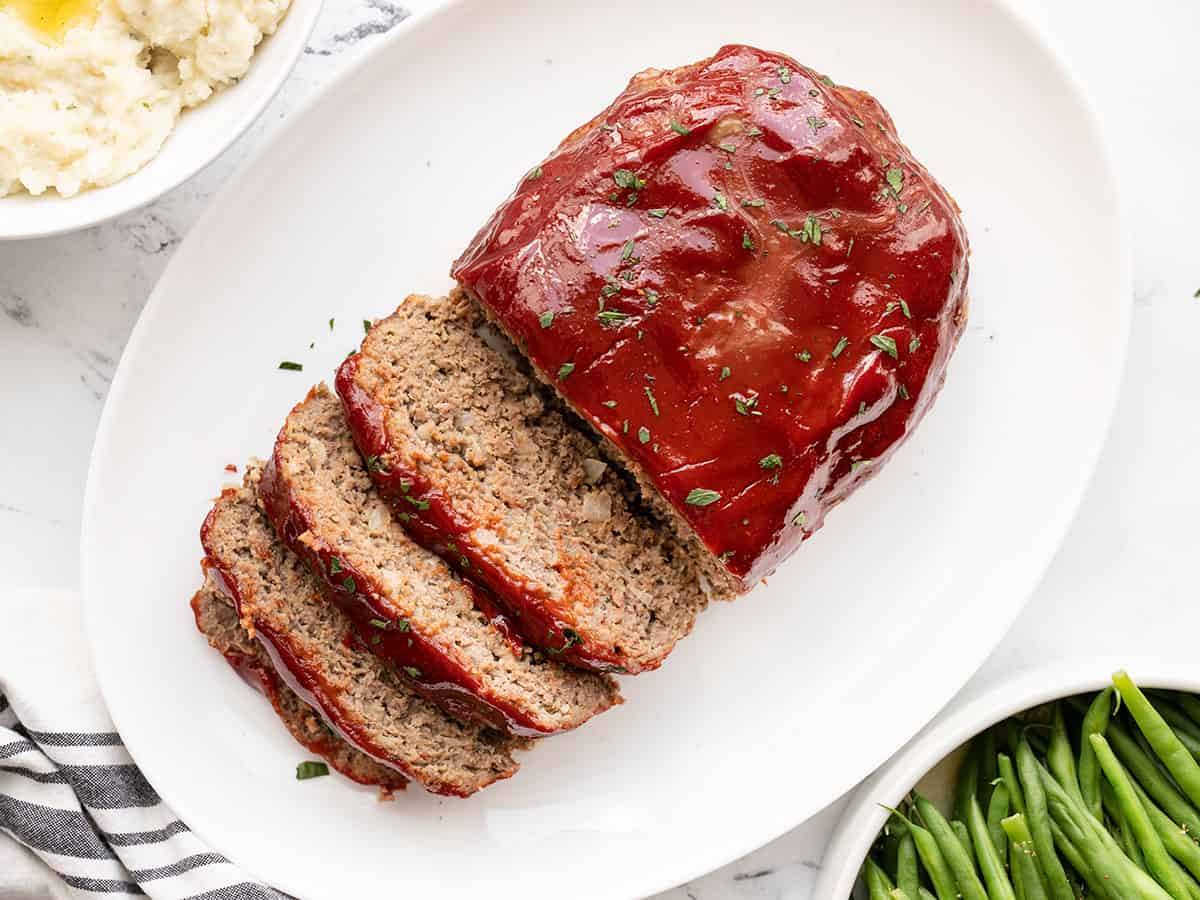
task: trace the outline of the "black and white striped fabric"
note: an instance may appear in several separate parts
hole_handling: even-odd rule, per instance
[[[212,851],[163,803],[132,760],[103,709],[88,708],[79,718],[84,731],[67,730],[74,723],[54,717],[67,709],[26,708],[10,684],[10,699],[0,692],[0,843],[6,833],[33,853],[66,887],[29,884],[36,877],[26,874],[22,883],[17,873],[0,872],[0,898],[33,897],[142,895],[161,900],[200,898],[215,900],[279,900],[288,896],[256,882],[220,854]],[[52,706],[64,706],[60,695]]]

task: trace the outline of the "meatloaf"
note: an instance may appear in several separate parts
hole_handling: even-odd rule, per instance
[[[771,571],[821,525],[827,512],[882,466],[917,424],[936,396],[965,321],[968,240],[955,203],[900,141],[890,116],[874,98],[816,73],[786,56],[745,46],[726,46],[710,58],[674,70],[642,72],[600,115],[568,136],[550,156],[528,172],[451,268],[452,273],[526,355],[542,378],[630,464],[648,493],[662,496],[685,534],[723,566],[732,584],[745,590]]]
[[[515,773],[518,767],[512,752],[527,746],[525,741],[479,725],[460,722],[417,693],[407,681],[355,639],[352,623],[339,609],[323,600],[319,581],[309,573],[302,560],[279,542],[256,500],[262,467],[255,463],[249,468],[242,488],[223,491],[200,531],[208,576],[235,604],[241,622],[259,641],[283,681],[354,748],[439,794],[466,796]]]
[[[396,770],[385,766],[353,747],[342,738],[279,677],[265,651],[241,626],[231,600],[206,581],[205,585],[192,597],[191,606],[197,627],[210,643],[242,677],[265,694],[282,722],[295,739],[309,751],[324,758],[332,768],[360,784],[378,786],[387,793],[407,786],[407,779]]]
[[[460,577],[443,559],[412,541],[376,489],[349,433],[339,400],[322,384],[292,411],[282,429],[259,487],[263,504],[280,537],[317,572],[328,598],[354,619],[367,646],[406,674],[415,688],[457,716],[474,718],[514,734],[541,735],[572,729],[620,700],[612,677],[568,668],[523,643],[485,591]]]
[[[361,348],[341,366],[336,382],[354,438],[378,487],[416,539],[455,563],[460,571],[487,584],[506,605],[525,638],[550,654],[582,667],[634,673],[657,667],[703,609],[716,567],[676,538],[674,531],[637,508],[635,491],[604,459],[596,444],[540,396],[536,381],[507,359],[503,347],[487,341],[482,313],[459,291],[447,299],[410,296],[393,315],[372,325]]]

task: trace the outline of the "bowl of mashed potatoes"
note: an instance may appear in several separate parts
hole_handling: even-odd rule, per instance
[[[83,228],[146,204],[202,169],[232,143],[263,110],[301,56],[322,0],[0,0],[0,239],[37,237]]]

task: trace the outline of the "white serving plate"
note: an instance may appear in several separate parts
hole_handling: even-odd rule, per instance
[[[16,195],[0,198],[0,241],[43,237],[87,228],[146,205],[195,175],[225,151],[262,113],[299,60],[322,7],[324,0],[292,0],[291,8],[277,30],[259,45],[246,75],[238,84],[184,113],[158,155],[139,171],[116,184],[64,198],[49,192],[40,196]]]
[[[884,807],[895,807],[919,783],[927,794],[926,782],[931,779],[949,796],[957,768],[948,757],[978,733],[1009,716],[1049,701],[1110,686],[1112,673],[1119,665],[1126,668],[1140,687],[1200,691],[1200,679],[1193,661],[1185,659],[1168,660],[1156,655],[1114,663],[1109,655],[1062,659],[1008,676],[998,674],[975,682],[905,748],[856,790],[838,823],[825,855],[813,900],[848,900],[866,855],[889,814]]]
[[[107,402],[89,478],[81,546],[88,629],[104,694],[134,756],[167,801],[206,839],[260,876],[301,897],[344,898],[390,886],[423,897],[631,897],[666,888],[740,856],[794,826],[858,782],[931,719],[997,644],[1041,576],[1073,514],[1104,438],[1124,357],[1130,272],[1112,173],[1087,105],[1052,54],[1003,6],[987,0],[852,0],[836,4],[690,2],[684,6],[616,0],[603,8],[543,0],[504,5],[464,0],[407,23],[293,119],[222,193],[176,255],[134,331]],[[784,50],[839,80],[874,91],[894,115],[904,139],[962,204],[973,244],[971,320],[938,403],[913,440],[769,582],[744,600],[708,611],[661,671],[625,681],[626,705],[527,754],[521,774],[468,801],[441,801],[414,791],[387,805],[335,778],[296,783],[293,766],[303,756],[270,713],[196,634],[184,603],[199,582],[197,528],[230,463],[267,452],[286,411],[360,341],[362,318],[385,315],[408,291],[445,291],[449,263],[521,175],[571,129],[605,106],[637,69],[693,61],[736,39]],[[281,359],[303,361],[303,374],[277,371]]]

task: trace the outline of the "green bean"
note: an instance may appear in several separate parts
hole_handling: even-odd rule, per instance
[[[910,896],[901,889],[897,888],[890,891],[887,896],[892,900],[910,900]]]
[[[918,894],[919,880],[919,870],[915,842],[913,836],[906,832],[899,842],[897,851],[896,880],[897,887],[906,893],[909,898],[916,898]]]
[[[994,730],[989,727],[978,740],[980,747],[979,755],[978,790],[977,795],[982,809],[986,808],[990,801],[995,781],[997,777],[996,764],[996,743]],[[963,811],[959,811],[960,818],[964,816]]]
[[[1061,703],[1054,703],[1053,716],[1046,757],[1049,770],[1063,787],[1075,798],[1083,802],[1075,766],[1074,755],[1067,732]]]
[[[1073,870],[1081,876],[1088,887],[1090,893],[1103,900],[1113,900],[1107,885],[1097,878],[1072,842],[1066,836],[1058,825],[1052,821],[1051,828],[1056,846]]]
[[[1111,891],[1117,898],[1143,898],[1147,900],[1170,900],[1170,895],[1151,878],[1135,866],[1125,855],[1116,841],[1098,821],[1056,781],[1045,768],[1039,767],[1038,771],[1047,796],[1047,804],[1050,814],[1096,875],[1111,887]]]
[[[959,842],[969,857],[973,854],[969,833],[965,824],[960,820],[956,819],[949,822],[954,834],[958,838]]]
[[[977,798],[973,797],[969,799],[967,825],[974,846],[975,856],[986,887],[988,900],[1017,900],[1005,870],[1004,849],[997,850]]]
[[[864,864],[865,872],[865,880],[867,885],[870,900],[889,900],[888,896],[894,885],[884,870],[876,863],[874,859],[868,856]]]
[[[1190,895],[1185,884],[1177,876],[1173,862],[1138,798],[1127,773],[1121,765],[1105,738],[1097,733],[1089,738],[1105,777],[1112,786],[1119,807],[1145,860],[1148,870],[1175,900],[1190,900]]]
[[[904,823],[914,840],[919,858],[927,873],[936,894],[936,900],[956,900],[958,892],[954,876],[949,868],[936,840],[930,832],[910,820],[897,810],[891,809],[892,814]]]
[[[1133,786],[1138,798],[1163,842],[1168,852],[1196,877],[1200,879],[1200,847],[1158,807],[1141,786],[1135,781]]]
[[[1026,816],[1041,869],[1046,878],[1046,886],[1052,900],[1075,900],[1072,889],[1056,852],[1051,830],[1046,796],[1038,770],[1038,765],[1028,742],[1023,735],[1018,744],[1016,760],[1018,771],[1025,794]]]
[[[987,894],[975,870],[974,863],[969,853],[963,846],[951,825],[928,799],[919,794],[915,794],[914,798],[917,811],[925,825],[934,836],[950,869],[953,873],[960,893],[964,900],[988,900]]]
[[[1164,719],[1188,751],[1194,758],[1200,756],[1200,726],[1196,726],[1186,715],[1177,708],[1167,703],[1159,703],[1156,707]]]
[[[1010,757],[1002,753],[997,756],[998,770],[1008,790],[1011,806],[1016,812],[1024,814],[1026,810],[1023,793]]]
[[[1139,783],[1169,817],[1187,832],[1200,836],[1200,814],[1161,770],[1156,763],[1121,726],[1113,721],[1106,733],[1106,738],[1120,761],[1132,774],[1135,781]]]
[[[923,887],[921,887],[918,892],[920,900],[939,900],[932,893]]]
[[[975,795],[978,786],[979,768],[979,741],[972,741],[960,766],[955,794],[954,814],[960,819],[964,817],[969,798]]]
[[[995,847],[1002,860],[1005,856],[1007,849],[1007,840],[1000,823],[1011,812],[1008,789],[1004,781],[1000,780],[995,787],[988,805],[986,820],[988,829]]]
[[[1119,671],[1113,675],[1114,685],[1120,693],[1127,707],[1158,757],[1162,760],[1180,788],[1193,804],[1200,804],[1200,765],[1145,696],[1124,671]]]
[[[1010,835],[1009,844],[1010,867],[1016,892],[1024,900],[1047,900],[1047,895],[1043,884],[1031,843],[1022,843],[1012,840]]]
[[[1101,776],[1089,738],[1092,733],[1104,734],[1111,716],[1113,688],[1109,687],[1098,694],[1089,706],[1084,716],[1081,728],[1081,742],[1078,765],[1078,775],[1082,797],[1090,812],[1099,820],[1103,814],[1100,792]]]

